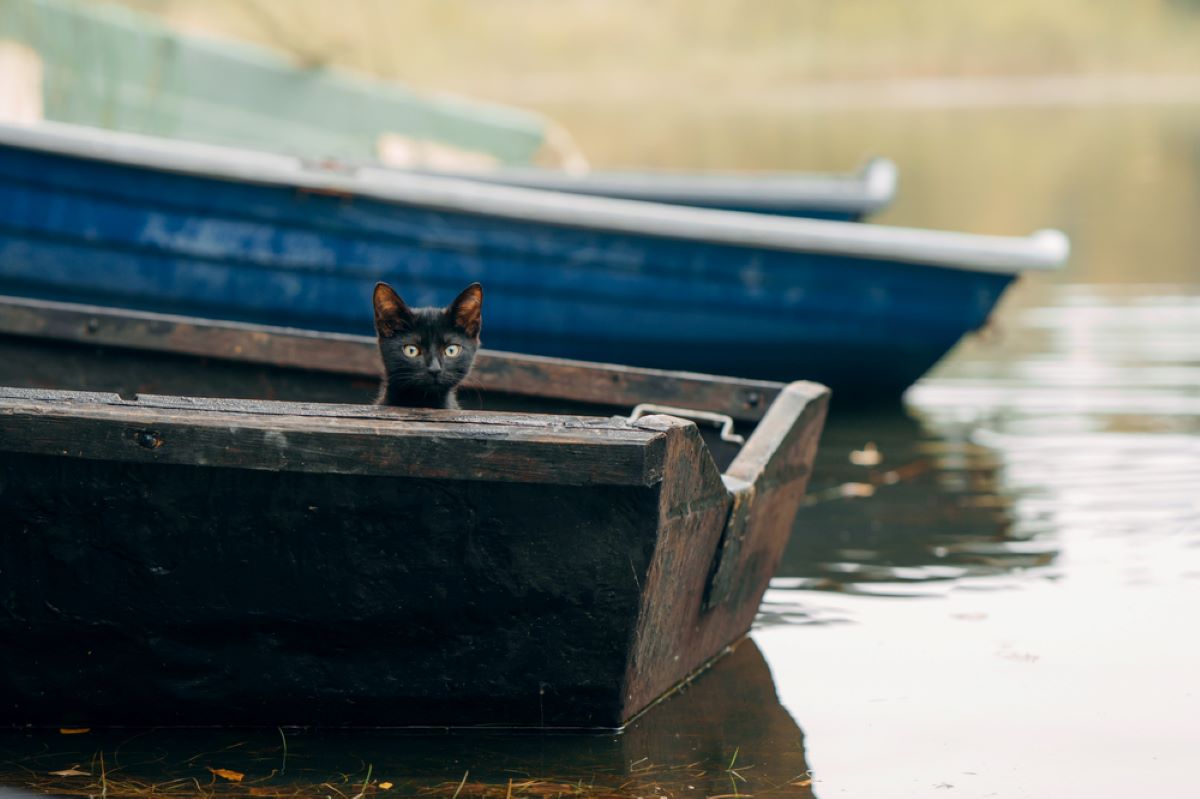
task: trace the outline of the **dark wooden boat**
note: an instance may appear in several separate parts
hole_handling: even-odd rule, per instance
[[[16,724],[86,726],[154,724],[620,726],[721,654],[746,632],[785,545],[811,469],[828,397],[825,387],[710,377],[484,352],[463,399],[475,408],[458,412],[357,406],[374,392],[376,357],[371,339],[27,300],[0,299],[0,395],[0,572],[5,578],[0,624],[0,721]],[[644,402],[680,407],[706,422],[725,419],[723,433],[707,431]]]

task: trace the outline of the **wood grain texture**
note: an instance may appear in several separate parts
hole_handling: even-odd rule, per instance
[[[828,405],[829,390],[812,383],[793,383],[782,392],[724,476],[723,493],[718,497],[705,473],[704,454],[694,428],[678,428],[667,444],[667,461],[691,466],[665,472],[659,507],[659,543],[645,581],[645,590],[625,682],[625,714],[630,717],[655,700],[671,682],[678,682],[705,665],[708,659],[748,631],[765,590],[780,561],[807,484]]]
[[[281,369],[321,373],[373,381],[378,380],[380,359],[373,338],[207,320],[117,309],[0,296],[0,336],[80,343],[95,347],[117,348]],[[678,405],[723,413],[745,422],[759,420],[783,384],[583,362],[486,351],[480,353],[464,390],[562,399],[574,402],[633,407],[642,401]]]
[[[259,725],[388,726],[434,724],[613,727],[620,723],[620,680],[641,594],[634,578],[654,548],[656,488],[588,484],[581,486],[409,478],[92,460],[0,451],[0,567],[5,586],[0,635],[0,723],[96,727],[114,725]]]
[[[34,454],[57,454],[80,459],[213,466],[258,470],[540,483],[652,485],[662,479],[664,437],[613,420],[380,408],[369,406],[305,405],[272,402],[149,397],[127,402],[113,395],[0,389],[0,436],[4,450]]]

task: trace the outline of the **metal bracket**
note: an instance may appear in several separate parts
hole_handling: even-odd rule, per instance
[[[734,421],[730,416],[706,411],[653,404],[648,402],[636,406],[629,418],[629,422],[634,422],[643,416],[654,414],[665,414],[690,420],[708,422],[720,428],[720,437],[722,441],[740,445],[745,443],[745,438],[733,432],[734,426]]]

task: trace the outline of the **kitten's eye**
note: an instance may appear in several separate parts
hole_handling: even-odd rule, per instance
[[[454,344],[450,344],[445,348],[444,353],[446,357],[452,358],[458,356],[461,352],[462,349],[460,345]]]
[[[414,358],[420,355],[421,351],[419,347],[412,344],[408,344],[403,347],[403,352],[407,357]]]

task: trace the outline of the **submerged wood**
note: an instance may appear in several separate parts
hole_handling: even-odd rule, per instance
[[[485,407],[559,409],[567,414],[397,409],[305,402],[306,385],[354,392],[371,388],[365,340],[46,303],[0,303],[0,385],[0,453],[0,569],[7,585],[0,625],[0,721],[65,726],[227,724],[620,726],[745,634],[782,552],[805,487],[824,417],[828,391],[812,383],[771,384],[490,354],[476,375],[476,399]],[[628,409],[639,402],[682,403],[727,413],[750,434],[745,446],[717,453],[693,423],[672,417],[579,416],[578,409]],[[205,383],[241,387],[240,399],[142,394],[148,388],[196,394]],[[125,395],[69,389],[118,388]]]

